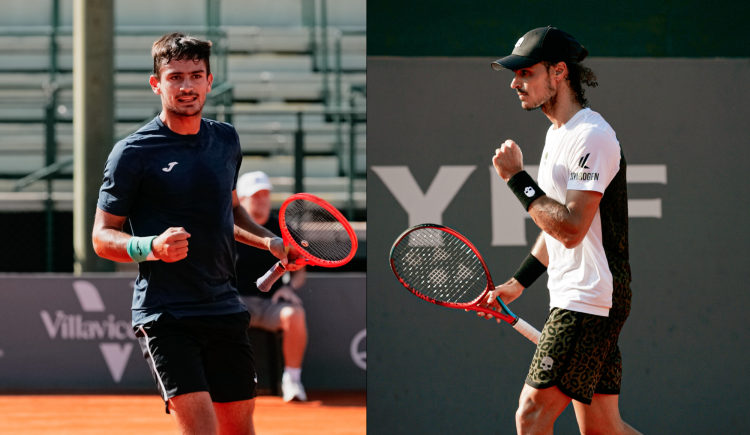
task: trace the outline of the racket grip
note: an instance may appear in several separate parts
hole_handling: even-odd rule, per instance
[[[256,285],[259,290],[263,292],[268,292],[272,286],[286,271],[279,261],[270,269],[270,270],[256,281]]]
[[[538,344],[538,341],[541,335],[539,331],[522,319],[518,318],[517,322],[512,326],[517,330],[523,335],[534,343],[534,344]]]

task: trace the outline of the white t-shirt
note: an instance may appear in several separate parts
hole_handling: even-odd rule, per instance
[[[620,145],[613,130],[600,114],[589,109],[582,109],[564,125],[557,129],[549,128],[539,169],[538,184],[550,198],[565,204],[568,190],[593,191],[603,193],[620,168]],[[544,232],[549,259],[548,273],[549,277],[550,306],[607,317],[612,306],[613,276],[609,268],[603,245],[601,217],[598,209],[591,225],[582,242],[574,248],[568,249],[558,240]]]

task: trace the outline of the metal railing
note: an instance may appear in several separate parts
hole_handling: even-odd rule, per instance
[[[284,117],[293,118],[295,122],[293,154],[294,158],[293,169],[294,183],[294,193],[305,191],[304,181],[304,161],[305,157],[322,156],[337,156],[340,162],[343,153],[336,145],[329,151],[313,151],[306,149],[305,144],[306,131],[304,127],[304,116],[336,117],[346,123],[349,129],[348,154],[349,159],[345,164],[346,171],[339,165],[340,172],[346,172],[348,176],[346,215],[353,219],[355,209],[354,196],[354,184],[356,178],[365,178],[365,172],[359,173],[356,168],[357,150],[357,129],[359,124],[366,123],[366,110],[361,107],[351,106],[349,107],[302,108],[280,108],[276,109],[254,108],[204,108],[204,113],[208,115],[221,113],[225,116],[239,115],[260,116],[274,115],[280,118]],[[245,155],[258,155],[258,153],[245,153]]]

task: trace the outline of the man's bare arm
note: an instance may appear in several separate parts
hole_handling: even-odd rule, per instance
[[[122,230],[126,217],[114,215],[97,208],[95,218],[92,236],[93,247],[97,255],[108,260],[125,263],[133,261],[127,252],[127,244],[131,236],[123,232]]]
[[[232,193],[233,197],[234,234],[235,240],[257,248],[269,250],[274,256],[280,260],[285,269],[291,272],[305,266],[295,264],[289,261],[285,247],[281,238],[277,236],[265,228],[255,223],[244,208],[240,206],[240,202],[235,189]],[[295,259],[294,255],[290,254],[293,261]]]
[[[497,310],[501,308],[495,299],[499,297],[507,305],[522,295],[525,288],[515,277],[511,277],[508,281],[503,284],[496,287],[495,290],[490,291],[487,298],[488,303],[482,306],[491,307]],[[531,254],[545,266],[549,265],[549,257],[543,232],[540,232],[531,250]],[[477,311],[477,315],[489,319],[494,317]],[[496,319],[499,323],[501,319]]]
[[[545,195],[538,198],[530,204],[528,211],[537,225],[545,232],[561,242],[568,249],[577,246],[584,238],[596,213],[602,194],[594,191],[584,191],[568,190],[564,205]],[[497,149],[492,161],[498,175],[507,182],[517,174],[523,170],[523,155],[518,145],[513,140],[507,140]]]
[[[549,263],[549,257],[543,232],[540,232],[531,250],[531,254],[540,262],[546,267]],[[520,285],[516,279],[512,277],[505,283],[502,285],[508,285],[512,286],[516,285],[521,286],[521,292],[523,290],[523,286]]]
[[[234,236],[235,240],[254,247],[262,249],[269,249],[270,239],[277,238],[277,236],[265,228],[255,223],[244,208],[239,206],[239,198],[234,190],[233,195]]]
[[[586,191],[568,190],[566,197],[566,204],[562,204],[547,196],[543,196],[534,201],[528,210],[535,223],[545,232],[562,243],[568,249],[578,246],[583,240],[598,209],[602,194],[595,191]],[[541,258],[534,254],[536,258],[545,263]],[[547,256],[546,264],[549,261]],[[546,254],[546,244],[544,250]]]
[[[128,241],[132,236],[123,232],[122,228],[127,217],[114,215],[97,208],[92,236],[92,240],[95,252],[101,257],[118,262],[133,262],[127,251]],[[182,228],[170,228],[152,241],[152,249],[155,259],[170,262],[179,261],[187,256],[189,234]]]
[[[518,282],[513,276],[501,286],[497,286],[499,290],[495,296],[502,296],[503,301],[507,304],[518,298],[522,293],[525,287]],[[549,260],[549,256],[547,251],[546,242],[544,238],[543,232],[540,232],[531,250],[531,254],[545,266],[548,266]]]
[[[549,266],[549,256],[546,245],[546,241],[544,237],[544,233],[541,231],[535,243],[532,248],[531,253],[538,260],[545,266]]]

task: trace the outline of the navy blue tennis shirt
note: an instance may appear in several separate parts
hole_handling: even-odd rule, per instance
[[[182,135],[172,132],[158,117],[115,145],[106,162],[98,203],[99,209],[114,215],[128,217],[134,236],[157,236],[171,227],[182,227],[190,234],[187,257],[176,262],[146,261],[139,263],[139,274],[135,284],[132,307],[134,327],[155,319],[166,312],[178,318],[183,316],[228,314],[246,311],[236,289],[234,223],[232,207],[232,192],[235,188],[242,157],[238,135],[232,125],[202,118],[199,133],[194,135]]]

